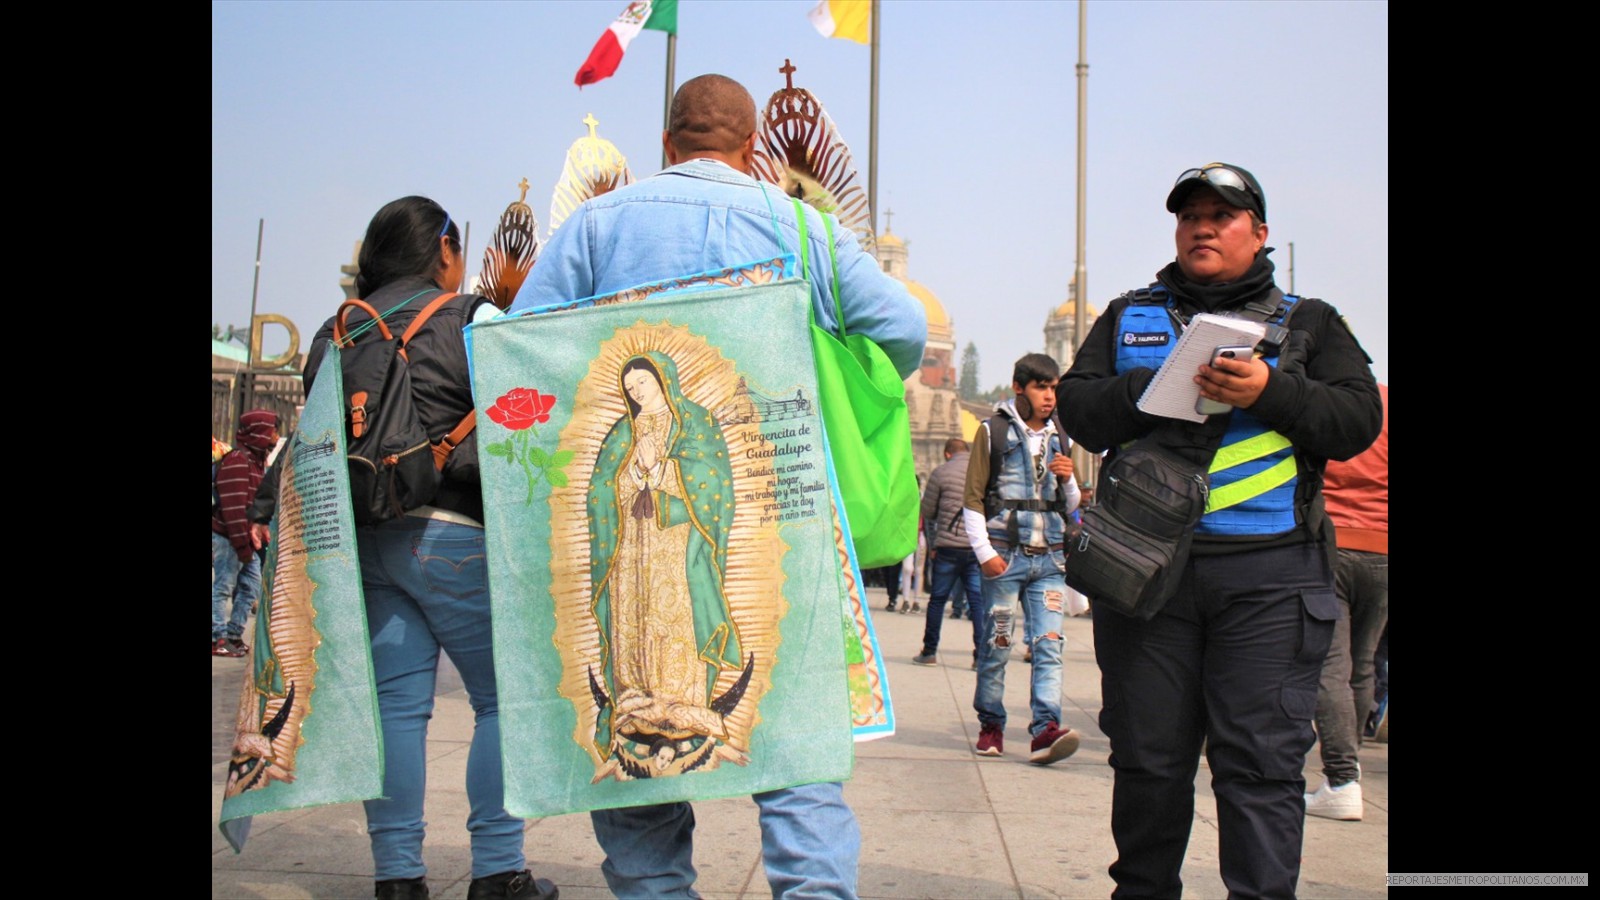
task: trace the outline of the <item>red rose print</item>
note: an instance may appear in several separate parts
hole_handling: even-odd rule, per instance
[[[519,431],[549,420],[551,409],[557,399],[552,395],[543,395],[535,389],[515,388],[498,398],[493,406],[487,412],[490,419],[510,430]]]

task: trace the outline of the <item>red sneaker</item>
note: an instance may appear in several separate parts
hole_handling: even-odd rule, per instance
[[[213,642],[211,655],[217,656],[237,658],[245,656],[247,651],[244,649],[236,648],[228,639],[220,638]],[[242,641],[240,645],[242,648]]]
[[[997,725],[986,725],[981,727],[980,734],[975,749],[975,753],[980,756],[998,757],[1003,755],[1003,726]]]
[[[1056,723],[1052,723],[1032,739],[1031,745],[1030,762],[1041,765],[1048,765],[1071,756],[1079,748],[1080,736],[1070,728],[1062,729]]]

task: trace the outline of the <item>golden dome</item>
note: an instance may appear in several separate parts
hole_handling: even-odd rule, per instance
[[[1051,315],[1052,320],[1067,317],[1075,317],[1076,313],[1075,300],[1069,299],[1055,308]],[[1099,313],[1091,303],[1087,309],[1089,317],[1097,317]]]
[[[969,444],[973,444],[976,440],[978,429],[981,421],[970,411],[963,407],[960,412],[960,431],[964,438]]]
[[[930,328],[937,326],[949,327],[950,320],[941,303],[933,292],[918,282],[906,278],[904,282],[907,286],[910,293],[923,303]]]
[[[886,231],[885,233],[876,235],[876,241],[879,246],[904,246],[903,240],[891,233]]]

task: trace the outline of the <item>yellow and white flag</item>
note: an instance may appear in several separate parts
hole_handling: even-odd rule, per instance
[[[808,13],[808,17],[819,32],[825,37],[847,39],[863,44],[869,44],[870,18],[871,9],[870,0],[821,0],[815,8]]]

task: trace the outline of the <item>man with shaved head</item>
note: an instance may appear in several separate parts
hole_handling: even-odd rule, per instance
[[[668,167],[654,176],[591,199],[575,210],[550,239],[509,312],[608,293],[643,284],[772,258],[802,246],[795,208],[783,191],[751,177],[757,125],[755,103],[743,85],[722,75],[706,74],[683,83],[675,94],[663,140]],[[862,248],[852,230],[834,225],[831,248],[821,213],[803,206],[815,322],[837,334],[836,295],[850,332],[864,334],[881,345],[903,379],[917,369],[928,333],[924,308]],[[804,785],[757,794],[765,868],[774,897],[855,897],[860,843],[859,828],[838,782]],[[595,834],[607,856],[601,868],[611,890],[619,897],[697,897],[692,856],[693,812],[688,802],[592,811]]]
[[[709,73],[690,80],[680,87],[671,105],[669,126],[663,137],[669,153],[669,165],[674,149],[681,158],[704,151],[731,153],[738,151],[743,144],[753,151],[756,123],[755,105],[752,97],[742,85],[724,76]]]

